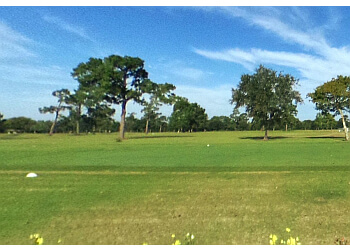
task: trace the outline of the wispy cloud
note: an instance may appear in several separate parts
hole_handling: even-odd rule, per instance
[[[87,33],[85,29],[79,26],[71,24],[65,21],[60,18],[53,16],[49,15],[46,15],[42,16],[42,19],[47,22],[55,25],[59,28],[70,33],[78,36],[87,40],[92,41],[94,40],[87,34]]]
[[[179,60],[167,61],[160,60],[160,61],[152,65],[151,70],[151,71],[155,71],[157,72],[157,76],[162,78],[166,81],[171,78],[172,79],[176,79],[183,80],[198,81],[202,79],[207,74],[211,74],[208,72],[204,72],[203,70],[193,67],[190,63]]]
[[[6,60],[10,59],[30,57],[34,57],[37,55],[27,47],[34,43],[33,42],[32,40],[14,30],[6,24],[0,21],[0,59],[6,59]]]
[[[304,22],[310,19],[306,12],[298,12],[299,9],[293,8],[294,15],[283,18],[279,15],[264,15],[259,11],[252,12],[245,9],[224,7],[218,10],[234,18],[243,18],[248,23],[259,27],[266,31],[271,32],[287,42],[301,46],[305,53],[298,53],[287,51],[271,51],[258,48],[245,49],[235,48],[215,51],[199,49],[194,49],[194,52],[200,55],[211,59],[227,61],[237,63],[242,65],[249,70],[253,70],[259,64],[271,64],[284,66],[293,68],[300,72],[302,80],[306,84],[314,84],[314,87],[338,75],[343,74],[347,75],[350,71],[350,50],[346,47],[337,48],[330,46],[321,31],[315,33],[302,29],[306,27],[295,25],[289,23]],[[330,20],[331,24],[334,25],[335,20]],[[294,18],[298,20],[291,20]]]

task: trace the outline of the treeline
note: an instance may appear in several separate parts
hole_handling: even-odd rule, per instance
[[[205,109],[183,97],[175,95],[174,91],[176,87],[169,83],[155,83],[148,78],[148,73],[144,67],[144,61],[137,57],[112,55],[104,58],[90,58],[87,62],[78,64],[71,74],[78,84],[78,88],[71,92],[67,89],[56,90],[52,94],[57,100],[56,105],[47,106],[39,108],[39,113],[49,113],[54,114],[54,121],[36,121],[23,117],[11,118],[6,121],[0,113],[0,132],[13,132],[58,133],[74,133],[119,132],[119,138],[124,139],[125,132],[160,132],[167,131],[180,132],[261,130],[265,132],[264,140],[268,140],[268,130],[309,130],[336,129],[343,128],[345,139],[349,140],[347,125],[347,117],[344,113],[350,111],[350,77],[340,76],[316,88],[315,92],[306,95],[316,104],[316,109],[320,111],[314,120],[300,121],[297,117],[297,104],[304,102],[299,92],[294,89],[299,83],[292,75],[280,73],[260,65],[253,74],[243,74],[237,87],[232,89],[232,98],[230,102],[234,107],[231,116],[215,116],[209,119]],[[143,107],[141,111],[143,117],[137,118],[134,113],[127,115],[127,106],[129,102],[138,103]],[[172,113],[168,118],[159,112],[162,105],[170,105],[174,108]],[[120,110],[120,122],[114,121],[117,106]],[[342,118],[337,121],[333,118],[339,115]],[[244,109],[244,113],[239,112]]]
[[[254,121],[250,121],[245,113],[240,114],[235,112],[229,116],[214,116],[209,120],[204,110],[197,104],[191,105],[199,110],[198,115],[193,117],[184,115],[181,120],[176,114],[180,112],[173,112],[170,117],[160,116],[156,119],[152,119],[148,121],[148,132],[180,132],[213,131],[237,131],[262,130],[261,123]],[[38,121],[25,117],[18,117],[6,119],[0,113],[0,133],[49,133],[53,122],[40,120]],[[343,128],[342,119],[336,120],[331,114],[323,115],[319,112],[314,120],[307,120],[301,121],[297,118],[291,123],[280,126],[276,126],[274,130],[328,130]],[[113,119],[102,119],[94,120],[89,117],[83,117],[80,124],[81,133],[108,133],[119,132],[120,122]],[[126,132],[146,132],[147,117],[137,118],[135,113],[131,113],[126,116]],[[57,123],[55,130],[56,133],[75,133],[75,120],[69,116],[61,116]],[[189,108],[188,114],[194,111]]]

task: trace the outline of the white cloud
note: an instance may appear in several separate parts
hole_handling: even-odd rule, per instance
[[[52,16],[48,15],[44,15],[43,17],[42,15],[42,19],[47,22],[55,25],[61,29],[85,39],[91,41],[93,41],[87,34],[85,29],[76,25],[71,24],[57,17]]]
[[[298,53],[287,51],[271,51],[258,48],[253,48],[244,50],[239,48],[212,51],[201,49],[194,49],[194,52],[210,59],[219,60],[237,63],[242,65],[247,69],[251,71],[256,68],[259,64],[271,64],[293,68],[299,72],[301,77],[299,90],[304,98],[307,93],[311,92],[319,85],[339,75],[348,75],[350,71],[350,51],[348,47],[342,47],[338,48],[330,46],[322,34],[322,29],[318,29],[319,32],[308,32],[312,29],[317,30],[314,26],[308,29],[304,26],[296,25],[291,26],[290,23],[294,23],[307,22],[310,18],[306,12],[301,12],[299,8],[292,8],[293,15],[290,14],[282,16],[277,13],[274,15],[263,15],[259,8],[254,8],[254,12],[248,9],[224,7],[218,10],[234,18],[242,18],[252,25],[258,26],[264,30],[271,32],[289,43],[300,45],[305,53]],[[311,110],[311,104],[306,100],[305,105],[300,107],[300,110]],[[330,21],[330,25],[334,27],[336,21],[333,17]],[[342,18],[338,16],[337,20]]]

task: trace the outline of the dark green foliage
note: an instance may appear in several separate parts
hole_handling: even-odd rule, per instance
[[[144,68],[144,62],[141,58],[127,56],[123,57],[116,55],[112,55],[103,59],[90,58],[88,62],[79,64],[77,68],[73,69],[72,75],[80,84],[79,89],[87,93],[87,99],[90,104],[86,104],[90,108],[93,104],[104,105],[110,105],[114,104],[121,105],[120,136],[123,140],[125,131],[126,107],[127,103],[132,100],[136,103],[143,104],[145,100],[144,101],[143,94],[152,94],[158,97],[161,102],[166,101],[172,94],[170,92],[176,88],[170,84],[157,84],[148,79],[148,73]]]
[[[319,113],[316,115],[316,119],[314,121],[314,125],[316,129],[332,129],[337,128],[337,123],[333,116],[331,114],[327,113],[325,114]]]
[[[57,90],[52,93],[52,95],[58,98],[58,102],[57,106],[51,106],[47,107],[39,108],[39,112],[42,113],[50,113],[55,114],[55,119],[51,126],[49,134],[52,135],[54,131],[55,127],[60,116],[61,111],[63,111],[71,108],[68,106],[64,105],[70,97],[70,91],[67,89],[60,89],[62,90]]]
[[[1,112],[0,115],[0,133],[3,133],[5,130],[4,121],[3,117],[4,118],[3,114]]]
[[[288,74],[284,75],[281,73],[277,74],[276,71],[260,66],[253,75],[246,74],[241,76],[241,80],[237,89],[232,88],[232,98],[231,103],[234,104],[236,109],[240,107],[245,107],[247,115],[255,120],[259,125],[264,127],[265,131],[265,139],[267,139],[267,130],[272,129],[277,126],[287,123],[291,120],[291,117],[297,115],[297,103],[302,102],[299,92],[292,89],[298,82],[294,77]]]
[[[236,130],[236,125],[234,120],[229,117],[225,116],[214,116],[208,121],[207,126],[207,130],[210,131],[231,131]]]
[[[178,98],[174,105],[173,109],[173,113],[169,119],[169,125],[170,129],[183,132],[190,131],[190,132],[195,131],[205,131],[206,125],[208,118],[207,113],[206,115],[205,110],[196,103],[191,103],[185,98]]]
[[[337,79],[333,79],[316,88],[316,90],[312,93],[307,94],[316,105],[316,109],[321,111],[324,114],[329,113],[333,113],[333,115],[341,115],[345,137],[346,142],[349,140],[348,131],[346,124],[346,119],[344,115],[344,111],[350,111],[350,77],[344,76],[339,75]]]
[[[129,132],[143,132],[145,127],[146,122],[145,119],[141,119],[141,120],[135,117],[135,113],[128,114],[130,115],[126,117],[126,131]]]
[[[13,130],[17,132],[34,132],[34,131],[33,127],[36,125],[36,121],[33,120],[29,118],[23,117],[14,117],[16,118],[11,118],[4,121],[4,128],[7,130]]]

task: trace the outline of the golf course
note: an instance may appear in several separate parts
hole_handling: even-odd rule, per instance
[[[337,130],[320,130],[316,131],[269,131],[269,141],[264,141],[264,131],[199,132],[193,133],[126,133],[124,141],[118,141],[115,133],[74,135],[70,134],[0,134],[0,229],[0,245],[25,245],[34,244],[29,235],[39,234],[45,245],[143,245],[172,245],[176,239],[184,245],[187,232],[193,235],[191,243],[197,245],[268,245],[271,235],[276,235],[279,241],[291,237],[297,237],[302,245],[334,245],[335,240],[349,237],[350,144],[344,140],[344,133]],[[37,173],[37,178],[25,177],[29,173]]]

